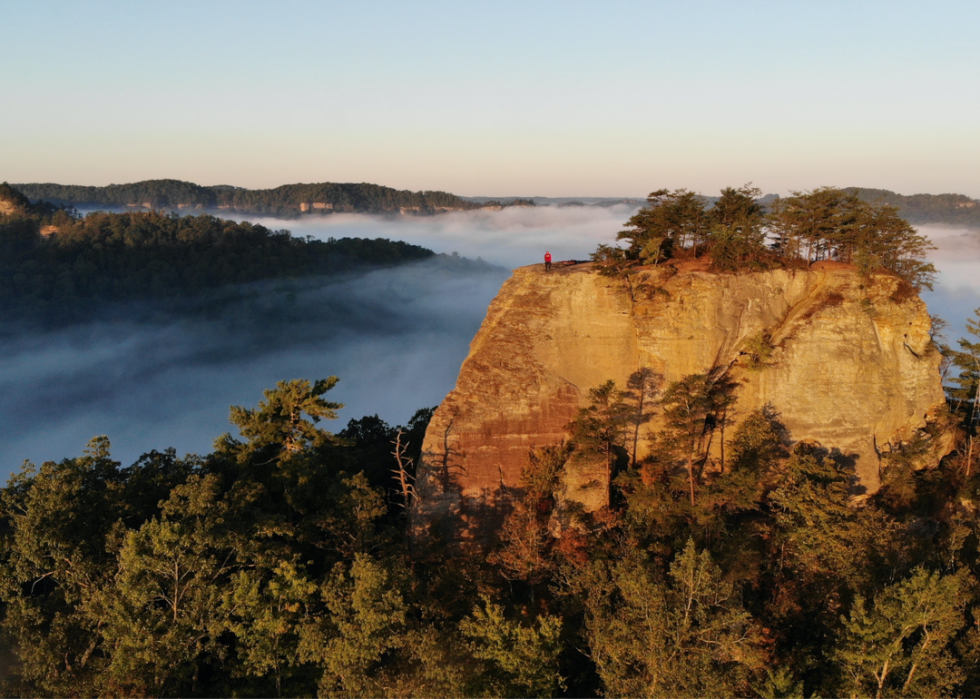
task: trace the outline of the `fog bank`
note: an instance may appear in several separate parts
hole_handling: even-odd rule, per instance
[[[180,452],[208,453],[213,439],[233,429],[227,419],[229,405],[255,406],[264,391],[283,379],[341,377],[328,399],[345,403],[339,419],[324,428],[339,432],[349,419],[377,413],[393,424],[406,422],[418,408],[436,406],[455,383],[461,361],[507,271],[500,268],[465,269],[435,260],[333,280],[306,280],[301,284],[252,285],[245,300],[224,308],[218,318],[174,318],[167,322],[138,323],[134,322],[95,323],[64,330],[5,339],[0,350],[0,472],[5,476],[27,459],[37,462],[78,455],[91,436],[106,434],[113,443],[113,455],[127,465],[145,451],[173,446]]]
[[[572,259],[587,260],[598,244],[615,240],[616,234],[636,209],[625,205],[610,207],[509,207],[499,211],[482,210],[446,213],[435,216],[409,216],[387,217],[358,214],[341,214],[288,221],[273,219],[253,219],[271,228],[288,228],[297,236],[311,235],[320,239],[350,237],[383,237],[425,246],[438,252],[456,252],[465,257],[482,259],[511,269],[542,261],[545,250],[551,251],[554,260]]]

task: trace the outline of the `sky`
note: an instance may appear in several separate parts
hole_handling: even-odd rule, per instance
[[[257,188],[295,182],[370,182],[412,190],[438,189],[471,196],[644,196],[653,189],[683,187],[707,193],[751,181],[768,193],[830,185],[880,187],[908,194],[954,192],[980,196],[980,4],[974,1],[670,2],[246,2],[129,2],[0,0],[4,39],[0,44],[0,180],[102,185],[162,177]]]

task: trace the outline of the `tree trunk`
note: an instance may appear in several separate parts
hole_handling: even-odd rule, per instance
[[[722,415],[720,423],[720,471],[723,476],[725,470],[725,426],[727,419],[727,409]]]
[[[690,501],[692,508],[695,506],[695,475],[694,470],[696,449],[693,446],[688,460],[689,481],[690,493]]]
[[[408,473],[405,463],[407,461],[410,465],[412,461],[403,455],[408,445],[401,445],[401,439],[404,432],[399,430],[393,443],[396,449],[392,453],[396,460],[398,468],[392,471],[399,482],[403,498],[403,507],[407,509],[410,505],[413,492],[413,488],[410,481],[411,477]]]
[[[634,434],[631,464],[631,468],[635,469],[637,460],[638,437],[642,418],[646,388],[645,381],[643,386],[641,386],[639,395],[635,429],[634,430]]]
[[[970,418],[970,422],[968,431],[969,439],[969,443],[966,470],[966,477],[970,478],[972,467],[972,460],[974,436],[976,429],[977,406],[980,401],[980,378],[978,378],[977,385],[975,392]],[[980,374],[980,362],[978,362],[978,374]]]

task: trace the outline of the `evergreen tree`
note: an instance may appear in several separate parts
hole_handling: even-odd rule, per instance
[[[732,696],[748,691],[750,682],[761,673],[764,663],[761,631],[743,608],[736,587],[722,579],[721,571],[705,551],[698,552],[692,540],[671,563],[667,577],[660,579],[636,552],[609,567],[591,587],[587,605],[587,638],[606,694],[614,696]]]
[[[951,380],[956,386],[946,389],[953,400],[954,411],[962,416],[962,421],[967,432],[968,440],[966,460],[966,472],[968,477],[972,472],[972,466],[975,456],[974,443],[980,418],[980,307],[974,311],[974,318],[968,318],[966,324],[968,333],[978,339],[974,342],[962,337],[958,342],[960,350],[951,352],[952,362],[961,372]]]

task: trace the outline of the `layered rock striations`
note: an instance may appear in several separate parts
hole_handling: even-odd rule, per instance
[[[836,450],[854,462],[860,488],[870,492],[879,487],[881,451],[910,438],[944,402],[938,369],[940,357],[930,338],[931,322],[924,303],[898,278],[886,274],[864,279],[849,265],[825,262],[804,270],[779,270],[741,274],[715,274],[696,264],[648,268],[627,280],[600,275],[591,263],[545,273],[540,265],[517,269],[496,297],[463,365],[455,388],[434,413],[425,438],[411,517],[416,535],[438,522],[451,538],[465,538],[486,530],[518,491],[529,449],[567,438],[566,426],[588,402],[590,390],[613,378],[622,387],[630,374],[645,366],[662,375],[667,383],[717,368],[739,384],[730,425],[768,404],[776,410],[792,441],[807,440]],[[592,510],[604,504],[607,491],[604,469],[582,467],[564,474],[565,496]],[[763,365],[747,366],[746,350],[764,340],[771,349]],[[645,429],[657,431],[656,419]]]

